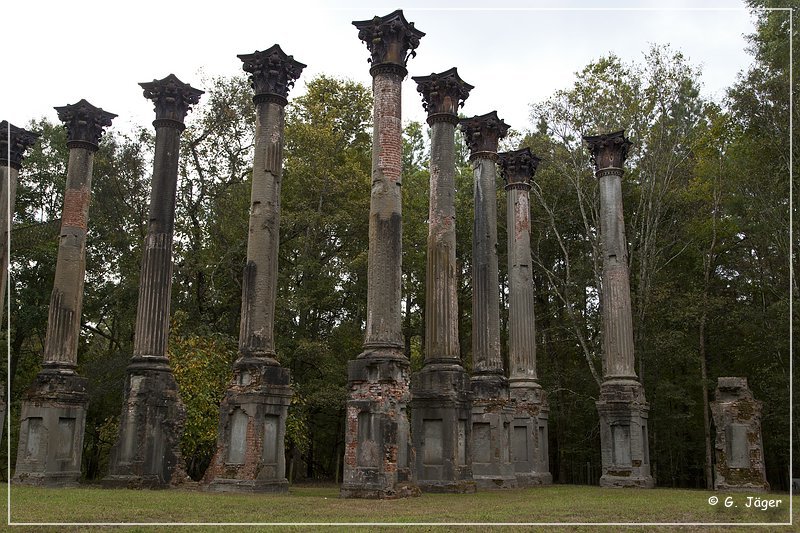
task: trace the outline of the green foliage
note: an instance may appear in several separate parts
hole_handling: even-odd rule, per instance
[[[169,348],[170,365],[179,388],[181,399],[186,408],[187,417],[181,442],[181,452],[185,458],[187,473],[194,479],[200,479],[215,453],[221,401],[232,374],[232,365],[238,354],[236,339],[220,334],[213,334],[205,336],[183,335],[185,312],[176,312],[173,319],[174,323],[170,337]]]

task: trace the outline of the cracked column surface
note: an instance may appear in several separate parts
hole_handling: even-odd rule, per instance
[[[88,403],[87,380],[76,373],[85,272],[85,251],[94,157],[103,130],[116,116],[81,100],[75,104],[56,108],[59,118],[65,125],[68,135],[69,159],[55,276],[50,302],[45,342],[43,367],[23,397],[20,434],[14,482],[47,485],[76,485],[80,475],[84,428]]]
[[[411,379],[412,403],[412,441],[416,451],[415,472],[418,485],[424,492],[471,492],[476,489],[472,474],[470,382],[461,362],[458,335],[456,240],[455,225],[455,127],[458,122],[457,112],[473,87],[459,78],[455,67],[444,72],[413,78],[421,94],[431,130],[429,229],[427,247],[424,367]]]
[[[604,351],[604,376],[597,405],[600,423],[602,470],[600,485],[604,487],[625,487],[652,488],[654,484],[650,471],[647,424],[649,407],[645,398],[644,389],[634,372],[634,346],[629,281],[627,245],[625,237],[621,183],[624,163],[632,143],[624,137],[624,130],[613,133],[583,137],[591,152],[600,193],[600,230],[602,245],[602,296]]]
[[[540,161],[527,147],[519,150],[499,154],[501,171],[506,183],[507,213],[509,300],[509,377],[510,397],[515,403],[515,411],[510,430],[511,458],[519,486],[529,486],[553,483],[549,469],[548,446],[548,422],[549,406],[545,392],[537,381],[534,293],[530,239],[531,224],[529,199],[532,179]]]
[[[251,192],[251,201],[246,266],[244,272],[238,358],[234,365],[233,377],[221,405],[216,453],[205,475],[204,481],[212,491],[288,492],[284,448],[288,408],[292,396],[289,371],[278,364],[274,344],[274,318],[277,287],[284,114],[289,90],[306,66],[284,53],[277,44],[266,50],[238,56],[243,62],[255,93],[253,100],[256,108],[255,148]]]
[[[363,352],[348,363],[348,397],[346,413],[343,483],[339,495],[348,498],[398,498],[418,495],[419,491],[413,481],[409,462],[413,454],[410,443],[407,409],[409,400],[409,360],[404,356],[401,322],[401,268],[402,246],[401,190],[402,152],[401,85],[407,73],[406,66],[425,34],[405,19],[400,9],[385,16],[354,22],[360,40],[365,43],[371,55],[370,59],[374,105],[371,195],[370,202],[366,334]]]
[[[102,481],[105,487],[165,487],[185,479],[180,452],[180,440],[186,416],[167,357],[172,279],[172,251],[177,180],[179,164],[180,135],[185,128],[184,120],[192,105],[197,104],[203,92],[182,82],[171,73],[164,79],[140,84],[146,97],[154,102],[156,115],[153,124],[156,130],[153,173],[147,236],[144,243],[134,341],[133,355],[127,371],[119,434],[111,453],[109,475]]]
[[[514,411],[508,392],[508,385],[504,370],[500,347],[500,296],[497,248],[496,164],[498,140],[505,136],[509,128],[493,111],[487,114],[460,120],[460,127],[470,150],[470,160],[473,171],[474,219],[472,249],[472,350],[473,370],[471,380],[472,404],[472,466],[473,478],[480,489],[515,488],[517,483],[510,457],[509,431]]]
[[[15,210],[16,189],[25,151],[35,143],[40,134],[17,127],[4,120],[0,124],[0,225],[0,234],[2,253],[2,263],[0,267],[0,304],[3,308],[0,312],[0,319],[4,316],[6,309],[5,297],[9,263],[9,251],[8,247],[11,221]],[[6,382],[4,379],[0,384],[0,424],[5,427],[6,404],[5,400]]]

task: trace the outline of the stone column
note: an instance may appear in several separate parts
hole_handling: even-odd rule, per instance
[[[719,377],[714,401],[710,403],[716,431],[714,475],[714,490],[730,491],[767,492],[771,488],[766,477],[761,428],[762,401],[755,400],[747,384],[747,379],[743,377]]]
[[[553,483],[549,470],[548,443],[548,421],[549,407],[546,394],[537,381],[536,358],[534,300],[530,238],[530,209],[529,198],[531,182],[540,160],[527,148],[499,154],[499,164],[506,183],[507,213],[509,297],[509,376],[510,398],[515,401],[515,411],[511,429],[511,454],[517,481],[521,487]]]
[[[278,269],[280,198],[285,107],[289,90],[306,66],[286,55],[277,44],[266,50],[238,56],[244,62],[243,69],[249,73],[256,107],[255,151],[251,189],[251,202],[246,266],[244,272],[239,344],[239,357],[234,364],[234,374],[221,405],[216,453],[204,477],[210,489],[218,491],[287,492],[284,446],[287,415],[292,395],[289,370],[282,368],[276,359],[273,332]]]
[[[455,162],[455,126],[458,122],[457,112],[473,87],[460,79],[454,67],[442,73],[412,78],[418,85],[431,129],[429,230],[427,248],[424,367],[412,377],[412,441],[416,451],[415,469],[418,484],[423,491],[438,492],[471,492],[475,490],[472,472],[470,386],[468,376],[461,363],[458,337],[457,282],[454,188]]]
[[[359,31],[358,36],[366,45],[371,54],[374,105],[373,114],[372,186],[370,203],[366,333],[364,351],[348,364],[349,397],[347,401],[343,482],[340,493],[341,497],[376,498],[397,498],[417,495],[419,491],[412,481],[410,458],[414,456],[410,443],[407,408],[410,397],[409,386],[410,363],[404,354],[401,321],[401,262],[402,250],[401,187],[402,153],[401,83],[407,74],[406,65],[425,34],[406,21],[400,9],[388,15],[353,23]]]
[[[590,149],[600,192],[600,228],[603,256],[602,297],[604,348],[604,377],[597,406],[600,419],[602,470],[600,485],[604,487],[629,487],[652,488],[655,484],[650,474],[647,422],[649,407],[646,401],[643,387],[637,379],[634,368],[633,330],[630,297],[627,246],[625,236],[621,184],[624,163],[631,143],[624,136],[624,130],[613,133],[583,137]]]
[[[35,143],[40,134],[16,127],[3,120],[0,124],[0,225],[0,233],[2,254],[0,276],[0,320],[4,315],[6,308],[5,296],[9,262],[9,252],[8,245],[10,241],[9,235],[15,207],[16,188],[25,150]],[[5,396],[7,380],[0,381],[0,426],[0,435],[4,433],[6,407]],[[11,376],[6,375],[6,379],[11,380]]]
[[[169,366],[167,357],[172,279],[172,247],[180,142],[180,135],[185,128],[183,121],[192,105],[197,104],[203,92],[182,82],[171,73],[164,79],[140,84],[146,97],[155,103],[156,118],[153,123],[156,130],[154,160],[148,229],[143,249],[133,353],[127,372],[119,435],[111,454],[109,474],[103,481],[105,487],[166,487],[174,480],[179,481],[184,477],[179,446],[185,420],[185,409],[180,400],[176,383]]]
[[[0,123],[0,231],[2,254],[2,263],[0,267],[0,300],[5,299],[5,294],[9,261],[8,238],[14,213],[16,192],[19,171],[21,170],[25,151],[35,143],[40,134],[17,127],[4,120]],[[2,317],[6,309],[4,301],[0,301],[2,308],[0,315]]]
[[[508,393],[508,383],[505,376],[500,347],[500,319],[499,276],[497,250],[496,167],[498,140],[505,136],[509,128],[494,112],[461,120],[460,125],[470,151],[470,159],[473,169],[474,217],[472,259],[472,341],[473,372],[471,378],[472,406],[472,464],[473,478],[479,488],[514,488],[517,484],[513,466],[510,460],[509,435],[514,409]]]
[[[75,104],[56,108],[60,120],[65,124],[68,134],[69,159],[55,278],[49,306],[48,325],[45,339],[43,367],[23,397],[15,482],[42,485],[74,485],[80,476],[83,439],[88,395],[86,390],[87,380],[76,373],[85,271],[85,252],[94,155],[104,128],[110,125],[115,116],[82,100]]]

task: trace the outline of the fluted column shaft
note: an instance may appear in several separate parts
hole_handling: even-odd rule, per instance
[[[16,192],[18,177],[26,149],[35,143],[40,134],[19,128],[3,120],[0,124],[0,237],[2,241],[0,245],[1,252],[0,281],[0,305],[3,309],[0,313],[1,318],[6,309],[4,301],[10,256],[10,252],[8,248],[11,223],[15,209]]]
[[[500,348],[499,303],[499,274],[497,252],[497,243],[496,180],[496,154],[489,152],[479,152],[472,157],[474,181],[474,200],[473,263],[473,301],[472,305],[473,315],[472,328],[473,368],[475,374],[503,374],[503,364]]]
[[[179,154],[180,135],[184,128],[181,122],[169,119],[156,119],[153,123],[156,129],[153,176],[152,180],[148,230],[144,245],[139,291],[133,355],[135,359],[144,359],[166,366],[167,344],[169,332],[170,304],[173,268],[172,261],[172,247]]]
[[[280,212],[280,195],[282,172],[282,159],[285,99],[277,95],[261,95],[257,97],[256,110],[255,150],[251,192],[251,201],[247,253],[247,265],[245,273],[240,330],[240,352],[245,357],[265,357],[275,364],[274,331],[275,304],[277,292]]]
[[[77,366],[77,344],[79,336],[85,272],[85,252],[94,154],[94,150],[81,143],[70,147],[66,186],[54,284],[51,295],[44,354],[44,366],[72,371]]]
[[[394,64],[382,64],[372,68],[374,97],[373,118],[372,186],[370,202],[367,311],[365,349],[364,355],[369,355],[377,349],[382,357],[386,355],[404,359],[401,313],[402,211],[401,182],[402,156],[401,85],[407,71],[404,67]]]
[[[427,244],[425,330],[425,363],[460,363],[458,331],[455,212],[454,198],[455,150],[455,126],[458,118],[454,115],[439,115],[437,120],[429,120],[431,127],[430,191],[429,204],[429,230]]]
[[[0,244],[2,259],[0,278],[0,305],[2,305],[2,311],[0,311],[1,318],[6,309],[4,301],[8,271],[8,265],[10,256],[8,246],[8,234],[10,230],[10,223],[13,216],[19,172],[15,167],[3,165],[0,168],[0,238],[3,238]]]
[[[625,378],[635,378],[633,332],[629,282],[628,259],[624,228],[621,182],[623,172],[622,168],[602,168],[595,173],[599,181],[600,197],[600,216],[603,255],[602,296],[604,336],[604,352],[606,356],[604,374],[604,379]]]
[[[509,378],[510,383],[537,380],[534,308],[534,296],[532,274],[530,236],[530,212],[529,197],[531,185],[527,181],[506,184],[507,198],[507,215],[509,290],[509,362],[510,369]]]

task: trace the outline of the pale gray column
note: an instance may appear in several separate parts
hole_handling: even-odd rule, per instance
[[[472,249],[472,337],[473,371],[471,379],[472,405],[472,474],[477,486],[482,489],[515,488],[517,484],[513,466],[510,461],[509,432],[515,409],[510,399],[500,348],[499,295],[500,291],[497,249],[496,166],[498,141],[510,129],[494,112],[461,120],[460,126],[470,151],[470,160],[473,168],[474,218]]]
[[[400,9],[385,16],[353,22],[359,32],[357,37],[365,43],[370,53],[373,99],[373,139],[368,258],[366,335],[362,353],[348,363],[348,382],[349,394],[346,411],[343,480],[340,496],[350,498],[398,498],[420,494],[409,466],[414,453],[411,443],[407,407],[410,399],[409,382],[410,363],[404,354],[401,321],[402,200],[401,195],[402,147],[401,84],[407,74],[406,65],[425,34],[405,19]]]
[[[203,92],[183,83],[172,74],[164,79],[142,84],[145,96],[155,102],[156,118],[153,123],[156,129],[153,176],[152,180],[148,230],[143,251],[133,355],[133,362],[150,364],[168,369],[167,352],[173,265],[172,260],[172,247],[174,227],[175,205],[180,147],[180,136],[185,127],[183,121],[191,106],[197,103]]]
[[[9,248],[11,223],[15,209],[16,188],[18,181],[18,177],[26,149],[35,143],[40,134],[16,127],[3,120],[0,124],[0,237],[2,241],[0,245],[1,252],[0,277],[0,319],[5,316],[6,306],[5,300],[10,254]],[[6,406],[5,398],[6,388],[6,383],[12,380],[13,376],[7,375],[5,380],[0,383],[0,425],[0,435],[4,434]]]
[[[168,364],[168,342],[173,264],[172,251],[181,134],[185,128],[184,119],[193,105],[197,104],[203,92],[180,81],[173,73],[163,79],[141,84],[145,98],[153,101],[156,114],[153,124],[156,130],[148,228],[143,248],[133,354],[127,370],[124,405],[122,409],[118,438],[111,454],[109,474],[103,481],[105,487],[145,487],[162,488],[185,476],[181,465],[180,440],[185,420],[185,408],[180,400],[177,385]]]
[[[654,483],[650,473],[649,449],[647,423],[649,409],[642,384],[637,381],[634,366],[633,333],[628,270],[627,244],[625,238],[621,183],[624,163],[632,143],[624,137],[624,131],[594,136],[583,136],[591,152],[600,191],[600,228],[603,270],[601,294],[604,340],[604,378],[596,404],[600,420],[601,453],[603,473],[599,485],[606,487],[625,487],[652,488]]]
[[[2,257],[0,267],[0,304],[3,308],[0,312],[0,318],[4,315],[6,307],[4,302],[9,262],[9,234],[15,208],[16,191],[19,173],[21,169],[25,151],[35,143],[40,134],[17,127],[4,120],[0,124],[0,237],[2,241],[0,245]]]
[[[473,376],[485,374],[503,376],[504,372],[500,346],[500,323],[499,272],[497,252],[496,164],[498,141],[507,134],[509,126],[498,118],[496,111],[487,114],[460,120],[460,126],[470,150],[470,159],[473,170],[474,219],[472,246],[472,336]]]
[[[537,378],[536,363],[536,343],[532,262],[530,239],[530,199],[531,179],[535,173],[540,160],[526,148],[501,154],[501,163],[506,181],[507,213],[506,211],[509,290],[509,382],[512,387],[536,383]]]
[[[472,472],[472,424],[470,382],[460,359],[458,331],[457,290],[458,276],[456,259],[455,196],[455,126],[458,122],[457,112],[473,87],[460,79],[454,67],[442,73],[412,78],[418,85],[431,129],[429,233],[427,243],[424,364],[422,370],[412,376],[412,441],[416,450],[415,468],[418,485],[423,491],[440,492],[470,492],[475,490]]]
[[[243,62],[255,93],[253,99],[256,109],[255,147],[251,189],[251,198],[246,267],[244,273],[239,345],[239,357],[234,365],[233,376],[220,407],[220,421],[217,439],[217,451],[204,477],[212,491],[288,492],[284,448],[288,409],[292,396],[289,371],[278,364],[274,344],[274,320],[277,291],[281,188],[284,134],[284,110],[289,90],[306,66],[287,54],[276,44],[266,50],[238,56]],[[247,438],[248,432],[265,438]]]
[[[509,379],[510,397],[516,402],[510,437],[511,457],[519,486],[547,485],[553,482],[549,470],[548,443],[548,422],[549,406],[546,393],[537,381],[536,358],[536,333],[535,329],[533,269],[530,241],[531,224],[529,199],[532,179],[540,161],[528,148],[499,154],[499,163],[506,182],[507,211],[506,215],[509,288]]]
[[[57,108],[58,115],[67,128],[69,157],[54,285],[51,295],[42,369],[24,395],[15,479],[19,483],[50,485],[70,485],[76,483],[80,475],[83,436],[88,398],[85,379],[76,374],[85,270],[85,253],[94,155],[104,128],[110,125],[115,116],[82,100],[75,104]]]
[[[418,85],[431,129],[430,180],[426,278],[425,327],[425,364],[445,363],[450,364],[460,364],[460,355],[458,333],[456,241],[455,214],[455,127],[458,122],[457,113],[473,87],[459,78],[456,69],[452,68],[442,73],[412,78]]]

